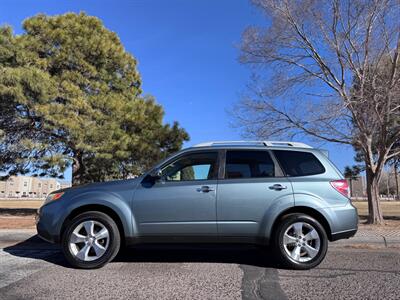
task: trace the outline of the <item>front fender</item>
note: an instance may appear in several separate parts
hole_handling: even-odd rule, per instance
[[[61,228],[66,219],[74,210],[84,206],[93,205],[97,205],[106,207],[114,211],[119,217],[121,221],[124,231],[126,237],[130,237],[134,235],[134,225],[133,216],[130,207],[130,203],[131,199],[125,200],[119,195],[115,193],[111,192],[101,191],[89,191],[83,192],[73,196],[66,201],[63,211],[62,220],[59,224],[58,232],[61,232]]]

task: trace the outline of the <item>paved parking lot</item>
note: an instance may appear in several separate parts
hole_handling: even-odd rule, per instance
[[[30,230],[17,233],[10,231],[0,236],[0,299],[72,299],[76,298],[99,299],[266,299],[399,299],[400,273],[400,248],[388,248],[366,249],[344,244],[331,244],[326,260],[317,268],[309,271],[295,271],[281,269],[271,258],[267,251],[259,248],[230,246],[217,246],[145,247],[126,250],[118,256],[116,260],[100,270],[75,270],[67,266],[58,248],[41,241]]]

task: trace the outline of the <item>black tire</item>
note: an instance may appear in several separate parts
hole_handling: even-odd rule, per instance
[[[305,270],[313,268],[320,264],[326,255],[327,250],[328,246],[328,238],[325,230],[321,224],[316,220],[310,216],[303,214],[297,213],[285,216],[281,219],[278,225],[274,234],[273,241],[273,245],[274,251],[279,260],[288,268],[292,269],[301,270]],[[317,232],[319,236],[320,242],[319,246],[319,250],[315,257],[308,261],[304,262],[300,262],[295,260],[286,252],[283,241],[283,238],[286,231],[290,226],[298,222],[302,222],[311,225]]]
[[[99,268],[103,266],[115,258],[119,251],[121,242],[120,233],[118,227],[112,218],[106,214],[101,212],[95,211],[89,211],[91,212],[86,212],[79,215],[66,225],[66,227],[62,236],[62,243],[61,241],[62,250],[68,262],[74,267],[84,269],[92,269]],[[90,221],[90,220],[98,222],[102,224],[108,230],[109,236],[108,246],[104,254],[97,259],[91,261],[87,261],[79,259],[73,255],[72,251],[69,246],[69,240],[71,235],[75,229],[80,224],[85,221]]]

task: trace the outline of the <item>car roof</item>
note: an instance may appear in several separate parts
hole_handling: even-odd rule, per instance
[[[231,148],[238,148],[243,149],[250,148],[254,149],[261,148],[265,149],[268,148],[278,149],[276,148],[287,149],[313,149],[312,147],[304,143],[288,141],[209,141],[211,142],[206,142],[195,145],[188,149],[195,149],[202,148],[213,149],[224,148],[222,149]]]

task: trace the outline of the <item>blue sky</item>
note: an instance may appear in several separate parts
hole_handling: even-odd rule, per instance
[[[241,93],[245,91],[250,74],[249,68],[237,62],[239,53],[237,46],[240,42],[242,32],[248,25],[265,24],[266,20],[260,11],[245,0],[159,0],[93,1],[15,0],[1,0],[0,5],[0,24],[10,24],[16,33],[22,33],[21,24],[24,19],[39,13],[54,14],[83,11],[90,15],[99,17],[104,23],[106,27],[118,34],[127,50],[135,56],[139,63],[138,67],[142,77],[144,94],[153,94],[157,100],[165,109],[165,122],[177,120],[189,133],[192,139],[184,146],[188,146],[207,140],[232,140],[243,139],[239,131],[230,125],[232,120],[227,112],[240,98]],[[324,143],[322,147],[329,150],[331,159],[342,171],[345,165],[353,164],[353,152],[352,148]],[[67,179],[71,179],[70,170],[65,174]],[[314,143],[313,146],[322,146]]]

